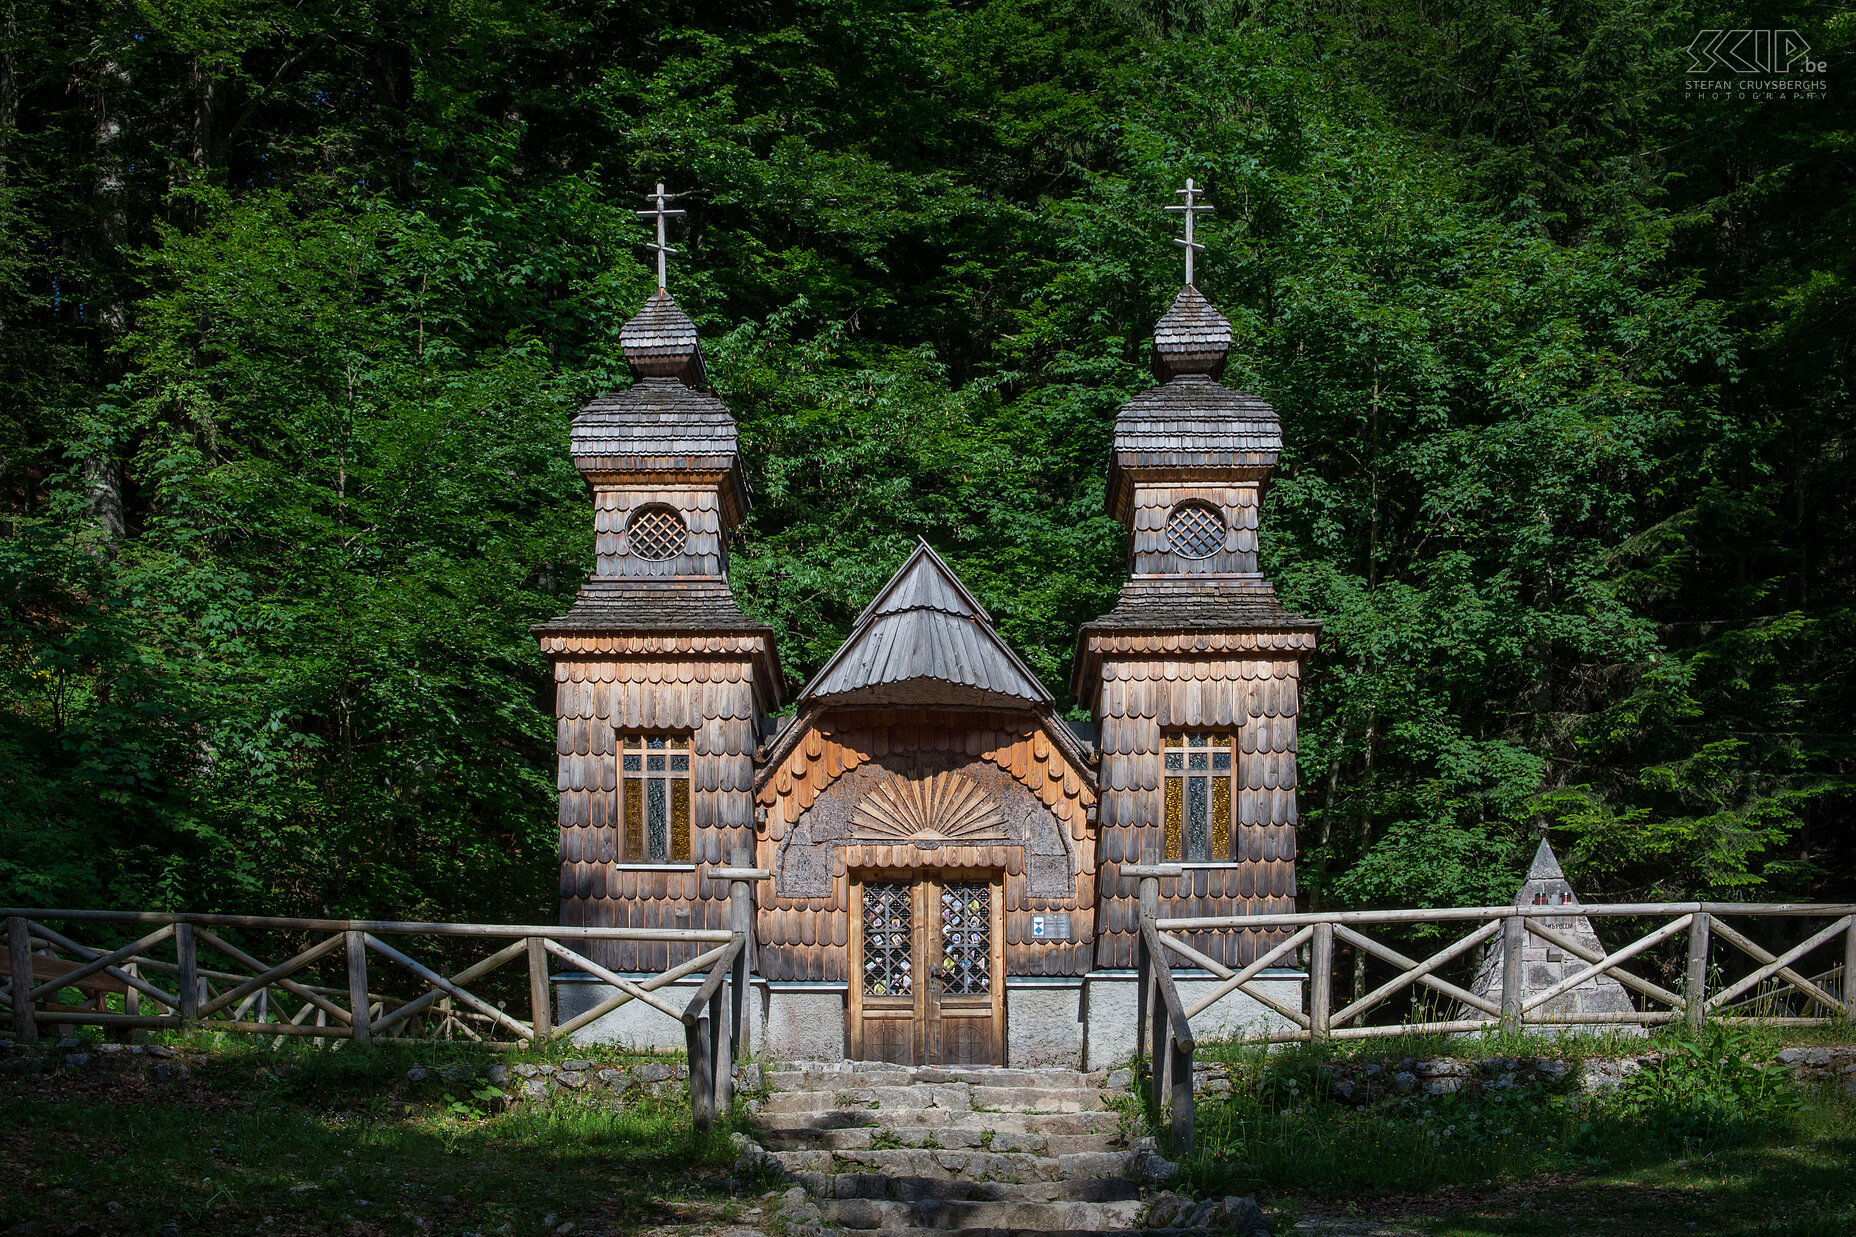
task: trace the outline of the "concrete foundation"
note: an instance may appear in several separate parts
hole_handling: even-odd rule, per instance
[[[1086,977],[1084,991],[1085,1048],[1082,1067],[1091,1070],[1110,1068],[1133,1057],[1136,1045],[1137,981],[1135,970],[1097,970]],[[1241,992],[1229,994],[1191,1020],[1194,1039],[1200,1043],[1252,1034],[1290,1030],[1290,1021]],[[1306,973],[1290,969],[1271,968],[1260,973],[1253,983],[1262,991],[1290,1009],[1300,1009]],[[1189,1009],[1222,982],[1203,970],[1174,969],[1172,973],[1181,999]]]
[[[1006,984],[1006,1015],[1007,1065],[1023,1068],[1077,1068],[1082,1060],[1085,1039],[1082,1012],[1083,978],[1008,977]]]
[[[1136,1042],[1136,975],[1132,970],[1096,971],[1085,977],[1008,977],[1006,991],[1007,1065],[1020,1068],[1110,1068],[1132,1057]],[[845,983],[770,983],[755,978],[747,1008],[752,1052],[776,1061],[844,1059],[847,1051]],[[575,1043],[615,1043],[640,1051],[682,1052],[685,1046],[683,1023],[635,999],[573,1033]],[[1201,1043],[1244,1034],[1290,1030],[1289,1021],[1243,993],[1233,993],[1192,1019],[1195,1038]],[[606,1000],[615,989],[583,975],[556,975],[557,1018],[564,1022]],[[1288,1008],[1300,1008],[1305,972],[1272,968],[1252,982]],[[1173,973],[1182,999],[1190,1006],[1220,982],[1204,971],[1177,970]],[[659,990],[670,1005],[681,1009],[693,996],[703,977],[697,974]]]
[[[765,985],[764,1012],[766,1035],[755,1041],[755,1049],[778,1061],[802,1060],[823,1061],[844,1059],[848,1050],[846,1020],[847,985],[843,983],[813,982],[784,982]]]

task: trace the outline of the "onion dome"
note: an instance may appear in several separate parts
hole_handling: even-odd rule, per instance
[[[1232,341],[1232,329],[1228,320],[1192,285],[1187,284],[1155,326],[1152,356],[1153,373],[1162,383],[1183,375],[1205,375],[1215,380],[1222,375]]]
[[[674,378],[691,387],[701,386],[707,378],[696,327],[664,288],[660,287],[645,303],[639,312],[622,327],[620,334],[621,347],[628,365],[639,378]]]

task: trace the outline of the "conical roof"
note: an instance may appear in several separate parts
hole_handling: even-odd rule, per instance
[[[800,695],[801,702],[895,704],[959,704],[1021,707],[1051,704],[1053,697],[994,631],[986,611],[924,540],[860,615],[850,637]]]

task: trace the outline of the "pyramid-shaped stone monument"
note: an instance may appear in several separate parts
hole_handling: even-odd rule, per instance
[[[1542,925],[1602,956],[1605,952],[1588,918],[1579,913],[1580,904],[1545,837],[1541,839],[1526,879],[1515,897],[1514,906],[1563,906],[1567,914],[1547,917]],[[1571,954],[1530,933],[1525,938],[1522,973],[1524,1002],[1588,966],[1588,961]],[[1629,1012],[1633,1007],[1623,986],[1611,976],[1602,974],[1589,979],[1557,997],[1529,1016]],[[1488,947],[1470,990],[1499,1006],[1503,997],[1504,951],[1500,935]],[[1568,1030],[1579,1024],[1550,1024],[1530,1026],[1535,1030]],[[1488,1018],[1482,1011],[1467,1009],[1463,1017]]]

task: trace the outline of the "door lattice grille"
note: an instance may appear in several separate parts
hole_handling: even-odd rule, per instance
[[[900,996],[913,994],[912,954],[913,908],[912,886],[907,884],[874,884],[864,886],[863,901],[864,928],[863,991],[866,996]]]
[[[977,995],[991,992],[990,959],[991,887],[984,883],[949,883],[942,892],[941,907],[943,949],[944,991],[954,995]]]

